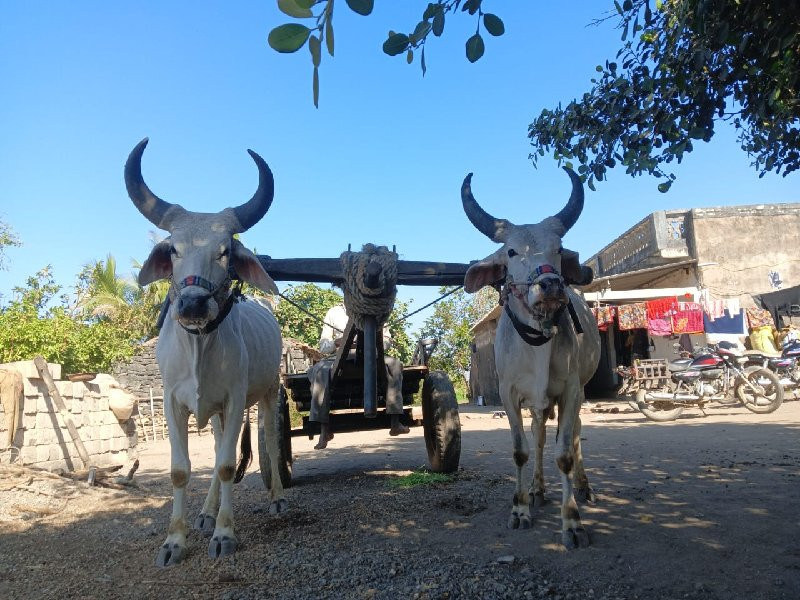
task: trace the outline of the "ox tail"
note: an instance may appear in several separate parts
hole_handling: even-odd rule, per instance
[[[240,482],[243,478],[252,461],[251,432],[250,432],[249,407],[246,412],[241,437],[240,450],[241,454],[234,478],[234,483]]]

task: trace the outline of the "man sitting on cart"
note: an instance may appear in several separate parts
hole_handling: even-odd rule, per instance
[[[308,372],[308,377],[311,384],[311,400],[310,421],[320,423],[320,437],[314,449],[323,449],[334,436],[330,424],[330,408],[326,393],[331,381],[331,372],[335,359],[335,354],[342,341],[342,335],[348,323],[348,316],[343,303],[330,308],[324,318],[319,347],[320,351],[328,356],[311,367]],[[390,435],[394,436],[409,433],[409,427],[400,423],[400,417],[403,413],[402,378],[402,362],[398,359],[385,354],[384,359],[387,374],[386,413],[391,417]],[[387,325],[384,325],[383,332],[384,349],[389,349],[391,342],[391,337]]]

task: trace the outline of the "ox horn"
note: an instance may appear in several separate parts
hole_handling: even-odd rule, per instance
[[[572,191],[569,200],[562,210],[557,213],[554,217],[560,220],[564,227],[565,233],[575,224],[583,209],[584,203],[584,192],[581,179],[573,170],[567,167],[563,167],[569,176],[572,182]]]
[[[174,205],[159,198],[152,192],[144,181],[141,172],[141,158],[150,138],[146,137],[136,145],[130,154],[126,162],[124,172],[125,181],[128,194],[136,207],[148,220],[161,229],[168,230],[168,224],[165,220],[165,215]]]
[[[247,202],[233,209],[240,225],[239,233],[245,231],[257,223],[266,213],[270,207],[274,196],[274,180],[273,175],[267,164],[258,154],[249,149],[248,152],[256,164],[259,171],[259,186],[252,198]]]
[[[499,243],[503,243],[507,236],[510,223],[504,219],[497,219],[482,209],[477,202],[471,192],[471,179],[473,174],[469,173],[464,180],[461,190],[462,203],[464,211],[471,222],[479,231],[494,241]]]

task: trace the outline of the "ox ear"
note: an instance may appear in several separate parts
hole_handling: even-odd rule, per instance
[[[233,238],[232,249],[232,265],[238,276],[244,281],[252,285],[266,293],[275,295],[279,293],[278,289],[276,285],[266,272],[258,259],[250,250],[246,248],[237,240]]]
[[[593,279],[593,271],[590,267],[580,265],[579,256],[577,252],[563,248],[561,252],[561,269],[563,278],[568,285],[580,285],[578,286],[588,285]]]
[[[493,284],[504,279],[506,275],[506,267],[504,263],[499,260],[499,251],[488,257],[470,265],[465,275],[464,288],[468,293],[473,293],[485,286]]]
[[[140,270],[137,279],[139,284],[144,286],[158,280],[167,278],[172,275],[172,266],[170,250],[171,244],[170,240],[166,239],[156,244]]]

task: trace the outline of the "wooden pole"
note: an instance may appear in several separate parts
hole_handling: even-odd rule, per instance
[[[156,419],[154,407],[154,400],[152,388],[151,386],[149,389],[149,394],[151,414],[151,422],[153,433],[153,437],[154,443],[157,439],[156,434],[157,431],[156,426]]]
[[[44,381],[48,388],[48,392],[54,403],[58,409],[65,423],[85,468],[90,469],[89,456],[73,421],[72,416],[67,410],[64,402],[49,371],[46,361],[40,356],[34,357],[34,363],[41,377]]]

